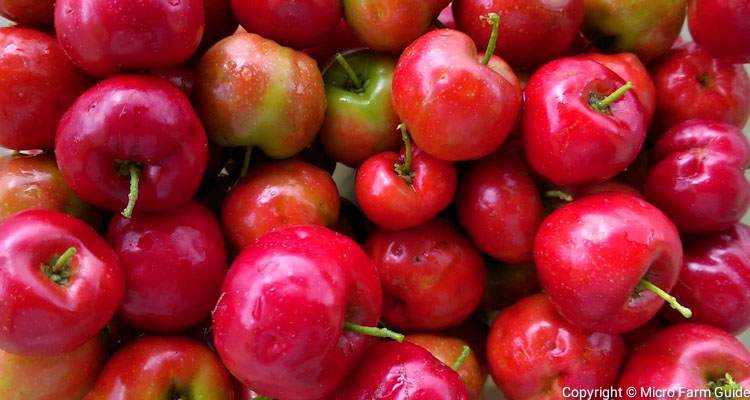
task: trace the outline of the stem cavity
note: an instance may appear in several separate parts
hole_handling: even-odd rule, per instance
[[[42,264],[42,270],[45,275],[56,284],[62,286],[66,285],[69,281],[71,276],[71,268],[70,264],[77,251],[75,247],[69,247],[68,249],[55,259],[46,264]]]
[[[664,300],[674,309],[680,313],[683,317],[688,319],[692,317],[692,310],[680,304],[676,298],[672,296],[662,289],[645,279],[641,279],[638,286],[638,289],[651,291]]]
[[[499,29],[499,15],[495,13],[491,13],[486,16],[481,17],[482,19],[487,21],[492,27],[491,35],[487,45],[483,59],[481,60],[481,64],[488,65],[495,51],[497,44]]]
[[[352,332],[375,337],[390,339],[394,340],[400,343],[403,342],[405,336],[404,335],[390,330],[386,328],[370,327],[360,325],[348,322],[345,322],[344,327],[345,331]]]
[[[627,82],[622,86],[606,97],[600,100],[597,100],[593,97],[591,98],[590,103],[591,107],[597,111],[602,112],[608,112],[610,105],[622,98],[625,94],[634,87],[631,82]]]
[[[342,54],[340,52],[335,54],[335,58],[338,63],[344,70],[348,76],[354,86],[356,90],[363,90],[363,84],[361,80],[357,74]]]

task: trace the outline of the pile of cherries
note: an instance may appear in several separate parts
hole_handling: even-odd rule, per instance
[[[0,29],[0,146],[13,152],[0,158],[0,400],[481,400],[488,374],[508,400],[560,399],[597,390],[640,388],[626,394],[635,398],[690,398],[689,390],[711,390],[709,397],[729,399],[750,397],[750,353],[734,336],[750,326],[750,227],[739,222],[750,206],[750,145],[741,130],[750,116],[750,78],[741,63],[750,63],[750,0],[290,0],[0,0],[0,14],[19,24]],[[335,166],[355,168],[353,192],[343,198],[332,177]],[[686,18],[695,43],[677,39]]]

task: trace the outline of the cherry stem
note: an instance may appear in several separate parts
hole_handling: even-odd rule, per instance
[[[128,196],[128,203],[126,207],[121,214],[126,218],[131,218],[139,195],[139,186],[140,176],[141,170],[138,164],[132,162],[127,164],[128,171],[130,178],[130,190]]]
[[[360,325],[349,322],[345,322],[344,328],[346,332],[347,331],[375,337],[390,339],[394,340],[400,343],[403,342],[405,336],[404,335],[390,330],[386,328],[370,327]]]
[[[550,198],[554,198],[562,200],[566,202],[570,202],[574,201],[574,197],[572,195],[565,191],[559,190],[551,190],[546,192],[545,191],[545,196]]]
[[[485,65],[488,65],[495,51],[497,44],[499,29],[499,15],[495,13],[491,13],[486,16],[480,18],[487,21],[492,27],[491,35],[486,48],[484,56],[481,63]]]
[[[674,309],[680,313],[683,317],[688,319],[692,317],[692,310],[680,304],[674,296],[672,296],[664,290],[645,279],[641,279],[639,283],[639,288],[651,291],[664,300]]]
[[[51,269],[52,272],[58,274],[64,272],[64,267],[67,266],[70,261],[77,251],[75,247],[70,247],[61,255],[57,259]]]
[[[714,396],[718,399],[723,400],[728,400],[733,398],[731,395],[735,392],[743,389],[741,385],[734,381],[733,377],[729,373],[725,373],[723,377],[716,380],[712,380],[708,382],[709,388]]]
[[[407,183],[411,184],[413,182],[412,157],[412,145],[410,137],[406,125],[402,123],[397,127],[400,129],[405,148],[404,153],[404,161],[401,163],[397,163],[395,167],[397,174],[404,179]]]
[[[349,78],[357,89],[362,89],[363,85],[357,74],[342,54],[340,52],[335,54],[335,58],[338,63],[342,67],[349,77]]]
[[[633,88],[633,84],[630,82],[628,82],[616,90],[611,94],[603,99],[598,101],[592,106],[599,111],[604,111],[613,103],[621,98],[628,91]]]
[[[468,358],[471,353],[471,349],[468,345],[464,345],[462,351],[460,355],[454,363],[451,368],[456,372],[461,369],[465,362]]]
[[[244,178],[247,174],[249,169],[250,163],[253,147],[251,146],[247,146],[244,155],[240,173],[240,178]]]

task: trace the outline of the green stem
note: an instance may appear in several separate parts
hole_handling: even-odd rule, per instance
[[[560,190],[552,190],[545,192],[545,197],[554,198],[562,200],[566,202],[570,202],[574,201],[574,197],[570,194],[567,192]]]
[[[130,177],[130,188],[128,196],[128,203],[126,207],[122,212],[122,215],[127,218],[131,218],[139,195],[139,183],[141,170],[138,164],[134,163],[128,163],[127,166],[128,173]]]
[[[240,178],[244,178],[247,174],[249,169],[250,163],[253,147],[251,146],[247,146],[244,155],[240,173]]]
[[[375,337],[390,339],[394,340],[400,343],[404,341],[404,335],[390,330],[386,328],[369,327],[356,324],[348,322],[345,322],[345,331],[347,331]]]
[[[729,373],[725,373],[724,377],[718,379],[714,381],[713,380],[708,382],[709,388],[714,396],[718,400],[734,400],[733,393],[737,392],[742,390],[743,388],[740,384],[734,381],[733,377]]]
[[[491,35],[486,48],[484,56],[481,63],[485,65],[489,64],[490,61],[495,51],[497,44],[499,29],[499,15],[495,13],[491,13],[486,16],[481,18],[486,20],[492,26],[492,30]]]
[[[354,85],[356,89],[362,89],[363,85],[357,74],[345,58],[341,53],[336,53],[335,58],[339,64],[344,70],[347,74]]]
[[[603,99],[598,101],[593,104],[593,107],[597,110],[601,112],[605,111],[610,105],[621,98],[628,91],[633,88],[633,84],[630,82],[628,82]]]
[[[64,271],[64,267],[67,266],[71,259],[75,255],[77,251],[75,247],[70,247],[61,255],[57,259],[52,267],[51,271],[54,273],[60,273]]]
[[[395,169],[398,175],[402,177],[407,183],[411,184],[413,181],[414,173],[412,169],[412,145],[410,137],[406,125],[402,123],[399,125],[398,129],[400,129],[405,150],[404,151],[404,162],[395,164]]]
[[[641,279],[639,283],[639,288],[650,291],[654,293],[661,298],[667,302],[671,307],[679,312],[683,317],[688,318],[692,318],[692,311],[688,308],[681,305],[674,296],[672,296],[662,289],[645,279]]]
[[[454,371],[458,371],[463,365],[471,353],[471,349],[468,345],[464,345],[461,354],[451,367]]]

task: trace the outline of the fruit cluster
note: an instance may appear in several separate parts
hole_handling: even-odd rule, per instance
[[[742,64],[750,62],[750,0],[96,0],[0,0],[0,14],[19,24],[0,29],[0,146],[14,153],[0,157],[0,400],[480,400],[488,374],[508,400],[554,399],[621,388],[648,388],[628,397],[659,398],[672,391],[708,390],[719,399],[750,392],[750,353],[734,336],[750,326],[750,228],[740,222],[750,206],[750,144],[741,131],[750,114],[750,79]],[[331,176],[335,168],[355,168],[353,193],[345,199]],[[695,43],[677,39],[686,18]]]

